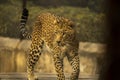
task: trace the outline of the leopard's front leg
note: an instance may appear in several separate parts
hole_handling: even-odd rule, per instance
[[[38,42],[37,41],[33,41],[31,45],[30,52],[28,55],[27,62],[27,68],[28,80],[38,80],[36,76],[34,74],[34,69],[35,65],[39,59],[40,54],[41,56],[42,51],[42,47],[43,43],[42,40]]]
[[[70,51],[67,55],[68,60],[72,67],[72,71],[73,69],[71,76],[70,75],[70,80],[78,80],[80,69],[79,64],[80,66],[79,55],[76,49],[75,51],[74,49]]]
[[[57,73],[57,80],[65,80],[65,77],[63,67],[63,57],[60,56],[61,52],[61,51],[60,47],[56,47],[54,50],[53,58],[54,60],[55,69]]]

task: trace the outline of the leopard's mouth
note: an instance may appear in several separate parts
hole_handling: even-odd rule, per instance
[[[58,41],[56,42],[58,46],[64,46],[65,45],[62,41]]]

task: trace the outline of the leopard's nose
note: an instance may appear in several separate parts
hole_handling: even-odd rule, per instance
[[[61,45],[61,41],[56,41],[59,47]]]
[[[59,44],[61,41],[55,41]]]

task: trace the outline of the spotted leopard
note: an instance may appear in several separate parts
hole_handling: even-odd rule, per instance
[[[30,52],[27,59],[27,66],[28,80],[36,80],[36,78],[34,74],[34,69],[35,65],[38,60],[40,55],[43,53],[44,53],[44,49],[45,47],[52,56],[53,54],[53,57],[55,69],[57,73],[57,80],[65,80],[65,77],[63,67],[63,60],[66,55],[68,59],[68,60],[72,67],[72,71],[73,70],[70,77],[70,80],[78,80],[80,70],[79,67],[79,61],[78,46],[78,42],[75,35],[74,24],[72,21],[63,17],[57,16],[51,13],[41,13],[38,17],[36,21],[35,22],[33,29],[32,34],[30,35],[26,32],[25,25],[27,18],[21,19],[24,21],[21,21],[21,26],[20,28],[23,35],[24,36],[30,38],[31,38],[32,41],[30,49]]]

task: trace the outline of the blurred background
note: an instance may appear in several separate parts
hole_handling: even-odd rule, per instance
[[[78,51],[80,55],[80,66],[81,74],[98,74],[101,69],[103,60],[103,54],[105,53],[106,49],[106,38],[108,37],[108,33],[106,25],[106,16],[105,14],[107,7],[105,7],[105,0],[27,0],[27,7],[29,11],[29,17],[26,28],[31,32],[32,28],[37,16],[41,13],[45,12],[49,12],[68,18],[74,21],[76,26],[77,36],[79,40],[79,51]],[[17,72],[26,72],[26,58],[28,53],[29,53],[28,49],[31,42],[30,40],[20,40],[20,34],[18,28],[19,22],[20,24],[20,19],[22,12],[22,0],[0,0],[0,73]],[[42,73],[55,73],[52,57],[51,55],[46,53],[47,54],[42,54],[38,63],[37,63],[35,71]],[[65,73],[67,73],[71,72],[71,68],[66,58],[65,59],[64,63],[65,67]]]

